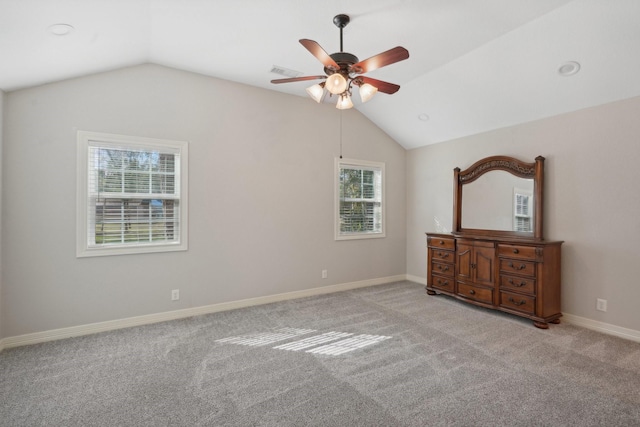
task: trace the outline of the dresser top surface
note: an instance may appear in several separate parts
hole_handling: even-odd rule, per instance
[[[557,240],[540,240],[507,236],[474,235],[445,233],[431,232],[425,232],[427,237],[445,238],[463,240],[470,240],[491,241],[512,244],[537,246],[544,245],[560,245],[565,241]]]

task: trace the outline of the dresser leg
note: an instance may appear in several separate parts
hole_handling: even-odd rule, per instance
[[[548,323],[544,322],[542,322],[534,321],[533,323],[535,327],[542,329],[548,329],[549,327]]]
[[[427,294],[430,295],[436,295],[438,294],[434,291],[429,289],[426,289]]]
[[[560,324],[561,322],[560,318],[550,321],[550,323],[555,324]]]

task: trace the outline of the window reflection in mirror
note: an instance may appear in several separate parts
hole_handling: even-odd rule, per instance
[[[534,190],[534,183],[533,179],[520,178],[505,171],[495,170],[484,174],[474,181],[463,186],[462,193],[462,228],[471,229],[532,232],[534,221],[534,202],[533,198]]]

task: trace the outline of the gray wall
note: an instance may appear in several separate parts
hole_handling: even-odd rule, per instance
[[[510,155],[530,162],[538,155],[545,156],[545,238],[564,240],[562,256],[562,310],[566,313],[638,331],[640,327],[637,304],[640,299],[640,285],[637,274],[640,234],[640,198],[635,187],[640,180],[640,97],[627,100],[413,150],[407,152],[407,274],[426,278],[425,231],[450,231],[452,226],[453,167],[465,169],[480,158],[493,155]],[[606,313],[595,310],[596,298],[608,299],[608,309]]]
[[[4,198],[3,183],[3,170],[2,166],[3,164],[2,157],[3,151],[3,129],[4,115],[3,117],[4,107],[5,93],[0,89],[0,339],[4,338],[3,327],[3,307],[4,303],[3,292],[3,284],[2,273],[3,269],[2,256],[2,229],[3,231],[2,222],[2,199]]]
[[[307,289],[406,273],[406,234],[405,150],[355,110],[344,111],[344,157],[386,162],[387,238],[334,242],[333,231],[333,160],[339,153],[339,111],[332,105],[318,105],[307,98],[291,96],[153,65],[145,65],[7,93],[5,107],[3,252],[3,321],[4,337]],[[182,252],[76,259],[75,252],[76,130],[82,130],[189,141],[190,250]],[[180,288],[180,301],[170,302],[170,290]],[[328,269],[329,279],[321,279],[321,269]]]

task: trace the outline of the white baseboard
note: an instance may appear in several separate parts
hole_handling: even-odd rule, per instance
[[[89,324],[9,337],[0,340],[0,351],[7,348],[29,345],[50,341],[137,326],[185,318],[200,315],[236,309],[294,299],[338,292],[354,289],[408,280],[407,275],[400,275],[340,284],[266,296],[191,308],[128,318]]]
[[[426,286],[426,278],[424,278],[412,275],[407,274],[406,276],[406,280],[414,282]]]
[[[630,329],[582,317],[566,313],[563,313],[562,321],[578,326],[615,336],[640,343],[640,331]]]

